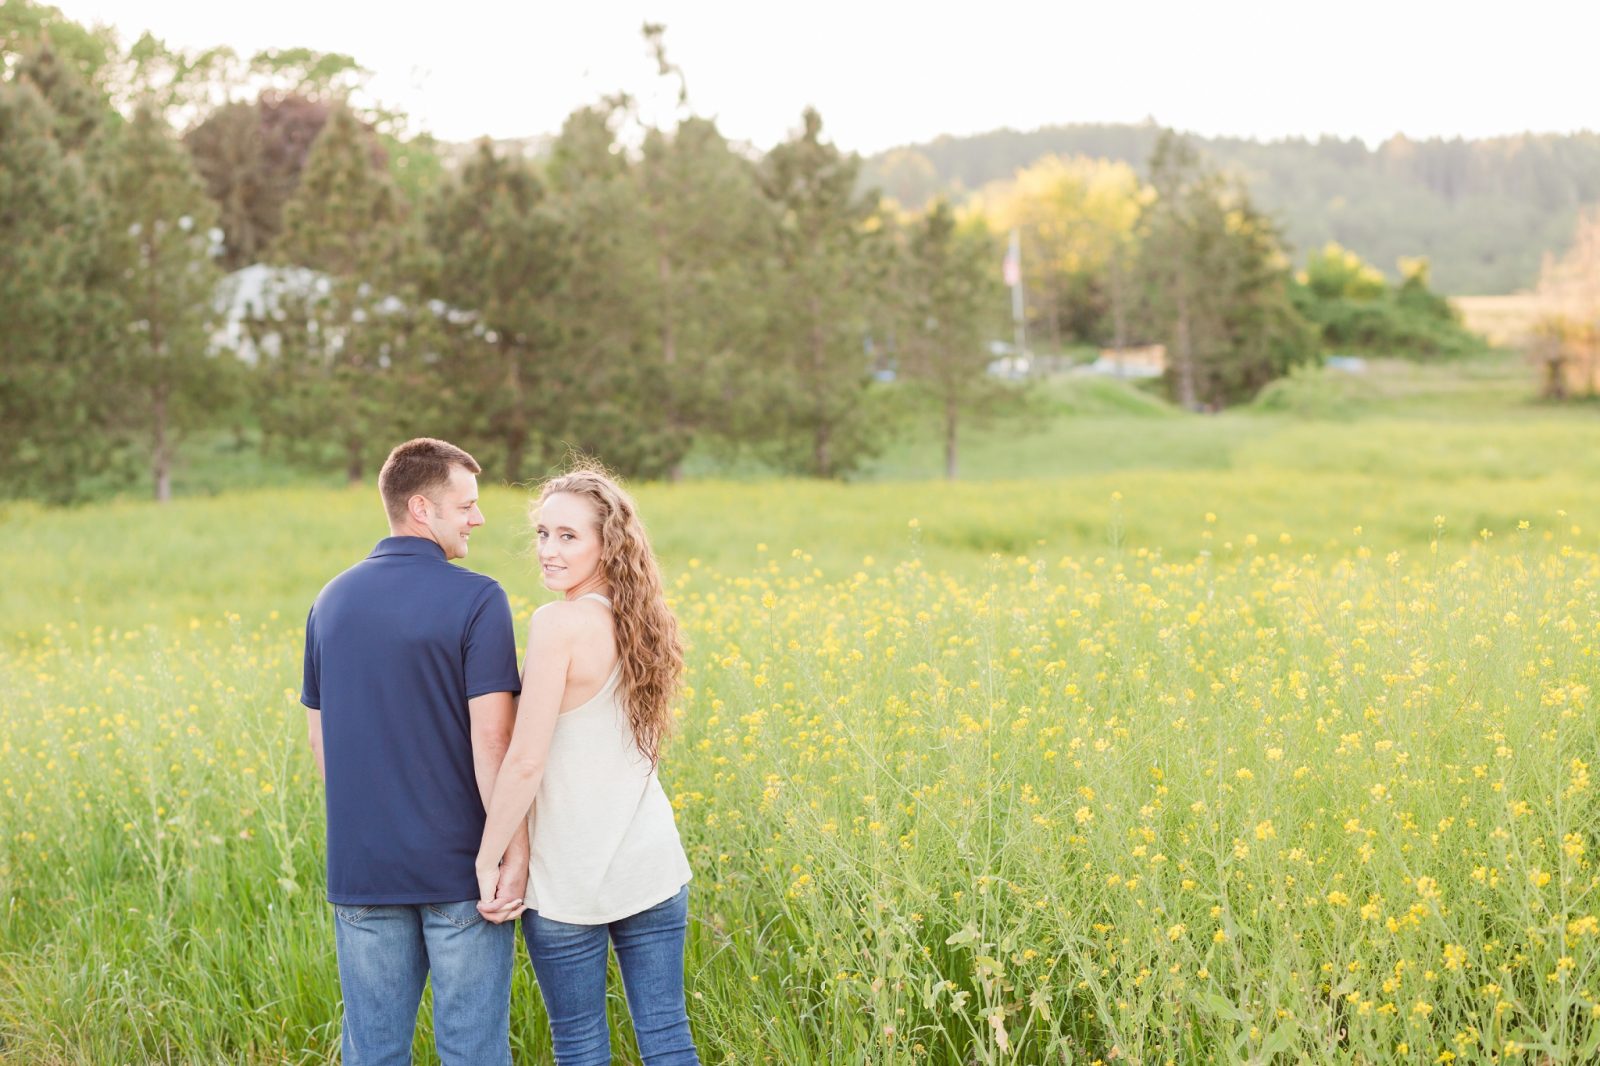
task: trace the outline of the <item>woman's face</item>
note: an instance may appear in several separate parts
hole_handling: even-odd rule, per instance
[[[540,507],[536,529],[539,559],[546,588],[572,595],[600,588],[605,584],[601,566],[601,540],[596,506],[586,497],[566,492],[557,492],[545,499]]]

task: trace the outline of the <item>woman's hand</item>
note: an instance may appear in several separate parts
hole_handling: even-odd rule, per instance
[[[516,919],[526,910],[523,894],[527,880],[526,859],[518,864],[520,871],[507,863],[485,864],[480,858],[476,868],[481,896],[476,907],[486,920],[496,924]]]
[[[569,663],[574,621],[567,612],[549,606],[533,615],[524,670],[524,682],[510,744],[495,776],[476,863],[481,903],[494,901],[501,859],[526,861],[527,816],[538,792],[554,736]],[[518,853],[514,838],[521,834],[524,844]],[[516,886],[508,879],[507,890]]]

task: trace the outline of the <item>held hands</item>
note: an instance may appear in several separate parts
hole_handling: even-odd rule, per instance
[[[516,919],[526,910],[524,896],[528,875],[526,856],[508,855],[505,862],[485,864],[480,857],[477,868],[480,896],[477,908],[486,920],[498,924]]]

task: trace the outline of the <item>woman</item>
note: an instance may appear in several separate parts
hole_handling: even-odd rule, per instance
[[[646,1066],[699,1065],[686,1017],[683,977],[689,868],[655,765],[671,723],[669,706],[684,664],[675,619],[667,607],[657,566],[633,502],[612,479],[597,471],[581,469],[546,482],[533,512],[544,584],[565,597],[536,611],[531,621],[516,727],[492,792],[477,863],[482,909],[495,898],[499,862],[526,818],[532,846],[522,928],[548,1014],[558,1066],[587,1066],[611,1062],[605,995],[608,939],[615,948],[641,1055]],[[513,902],[497,920],[521,913],[522,903]]]

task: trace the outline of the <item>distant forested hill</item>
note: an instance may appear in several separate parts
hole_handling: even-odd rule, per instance
[[[1298,261],[1309,251],[1334,240],[1396,277],[1396,260],[1403,256],[1428,256],[1435,286],[1449,294],[1506,293],[1534,285],[1544,253],[1563,251],[1570,243],[1579,207],[1600,202],[1600,133],[1568,135],[1528,134],[1481,140],[1411,140],[1398,136],[1371,150],[1358,140],[1296,139],[1266,143],[1238,139],[1193,137],[1193,142],[1217,164],[1243,176],[1257,202],[1277,217]],[[1029,132],[1001,130],[891,150],[867,159],[864,178],[908,207],[918,206],[943,189],[963,193],[1000,179],[1050,153],[1122,160],[1143,169],[1160,129],[1149,125],[1058,125]]]

